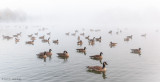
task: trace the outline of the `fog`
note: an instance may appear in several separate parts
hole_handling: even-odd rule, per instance
[[[26,22],[36,22],[49,23],[56,24],[83,25],[91,24],[93,25],[99,24],[97,25],[105,24],[122,25],[126,25],[145,26],[150,26],[148,27],[156,26],[156,27],[160,26],[159,24],[160,18],[160,7],[158,3],[160,2],[160,1],[156,0],[107,0],[1,0],[0,7],[1,10],[8,9],[12,11],[20,11],[24,13],[25,11],[25,15],[23,15],[26,20]],[[2,19],[5,20],[5,16],[0,16],[4,18]],[[21,18],[16,15],[17,17],[21,19]],[[11,19],[14,20],[16,19]]]

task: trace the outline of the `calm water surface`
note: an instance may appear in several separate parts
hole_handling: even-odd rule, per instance
[[[37,82],[79,82],[137,82],[159,82],[160,80],[159,75],[160,77],[160,70],[159,72],[160,66],[160,32],[155,32],[156,29],[136,29],[130,28],[126,29],[122,28],[122,33],[116,34],[118,28],[106,27],[99,28],[87,27],[82,27],[76,28],[80,31],[75,35],[77,36],[65,35],[66,31],[72,33],[77,29],[72,26],[68,27],[54,26],[28,26],[27,30],[24,25],[1,25],[0,30],[0,59],[1,57],[0,64],[0,82],[12,81],[15,82],[19,81],[24,82],[30,82],[28,81]],[[42,43],[40,39],[36,38],[34,45],[29,45],[25,44],[26,41],[30,41],[30,39],[27,35],[31,34],[39,32],[39,35],[34,37],[38,37],[44,35],[46,39],[51,38],[50,44],[46,43]],[[101,62],[105,61],[109,64],[106,66],[107,70],[105,73],[99,73],[87,71],[86,66],[91,66],[95,65],[102,66]],[[85,36],[96,37],[102,36],[102,42],[95,42],[95,45],[89,45],[87,40],[79,34],[84,32]],[[47,51],[51,48],[53,54],[51,58],[48,57],[45,62],[43,59],[40,59],[35,55],[41,52]],[[3,39],[2,35],[7,35],[11,36],[22,31],[22,34],[20,38],[20,42],[16,44],[14,38],[10,40]],[[103,51],[103,58],[101,61],[97,60],[93,60],[89,58],[89,56],[98,54]],[[60,53],[65,50],[67,50],[70,56],[70,57],[66,59],[58,57],[56,53]],[[130,53],[132,48],[139,48],[143,49],[141,55],[137,54]],[[76,48],[82,48],[87,47],[86,54],[76,52]],[[133,39],[128,42],[124,42],[124,38],[129,35],[133,35]],[[77,46],[77,40],[78,34],[83,42],[82,46]],[[109,44],[111,41],[118,43],[116,47],[110,48]],[[97,29],[102,29],[98,32],[90,32],[90,28]],[[42,31],[38,31],[38,29],[43,27],[49,28],[48,30]],[[57,39],[59,40],[59,44],[57,45],[51,42]],[[142,37],[139,35],[146,33],[147,35],[146,37]],[[111,34],[107,34],[111,30],[114,32]],[[45,34],[51,32],[51,36]],[[86,28],[83,32],[81,28]],[[67,27],[69,29],[63,29]]]

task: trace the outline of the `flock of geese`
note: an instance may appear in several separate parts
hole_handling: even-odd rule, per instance
[[[86,37],[85,36],[85,35],[84,31],[83,33],[79,33],[81,34],[78,37],[77,45],[82,45],[83,43],[83,42],[80,38],[80,36],[84,36],[86,40],[87,38],[89,45],[94,45],[95,43],[95,41],[101,42],[102,38],[101,36],[97,38],[93,37],[94,38],[90,38],[90,36],[86,36]],[[108,65],[107,62],[103,62],[103,66],[87,66],[88,70],[96,71],[101,72],[102,72],[106,71],[106,67],[104,66]],[[52,55],[52,49],[49,49],[49,51],[45,51],[37,54],[37,57],[44,59],[48,58],[46,57],[51,57]],[[3,39],[7,39],[8,40],[15,38],[15,42],[18,43],[20,41],[19,37],[20,37],[22,33],[20,33],[22,32],[18,33],[12,36],[8,36],[2,35]],[[34,45],[34,40],[36,40],[36,38],[38,38],[34,36],[38,36],[38,32],[33,34],[28,35],[28,36],[30,39],[30,41],[27,41],[24,43]],[[101,53],[97,55],[93,55],[89,57],[92,59],[101,60],[103,58],[102,55],[104,53],[100,52]],[[65,58],[69,57],[69,54],[66,50],[61,53],[57,53],[58,56],[61,57],[67,57]],[[45,39],[45,35],[41,36],[38,37],[42,42],[46,43],[45,42],[49,43],[50,41],[50,37],[47,39]],[[141,54],[141,48],[137,48],[139,49],[131,49],[131,53]],[[87,48],[86,47],[82,48],[76,49],[76,51],[81,53],[85,53]],[[67,36],[71,35],[74,36],[78,33],[78,30],[74,30],[76,31],[73,33],[68,32],[64,34]],[[131,36],[126,36],[124,39],[124,41],[128,41],[132,39],[133,35],[129,35]],[[117,45],[119,43],[110,42],[109,45],[111,48]],[[90,29],[91,32],[98,32],[102,30],[99,29]],[[58,44],[59,42],[58,38],[57,40],[52,40],[53,43]],[[51,35],[51,32],[47,33],[45,34],[49,36]],[[116,34],[118,34],[122,32],[121,30],[119,31],[117,31]],[[145,37],[146,37],[146,34],[144,34],[140,36]],[[112,30],[107,33],[112,34]],[[44,27],[43,30],[45,30]]]

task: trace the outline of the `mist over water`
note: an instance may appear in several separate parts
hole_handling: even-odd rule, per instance
[[[124,0],[4,0],[0,2],[0,53],[0,81],[21,81],[26,82],[30,81],[47,82],[73,82],[77,81],[82,82],[100,82],[104,81],[113,82],[159,82],[160,70],[159,72],[160,66],[160,50],[160,34],[159,30],[160,24],[159,25],[160,17],[160,8],[158,0],[136,0],[132,1]],[[104,61],[108,63],[106,72],[100,72],[90,71],[85,67],[90,66],[101,66]],[[52,56],[48,56],[47,58],[39,58],[36,54],[42,53],[47,50],[52,49]],[[96,41],[93,45],[88,42],[90,41],[84,38],[90,36],[91,40],[93,37],[97,38],[102,37],[102,41]],[[103,52],[103,60],[94,60],[89,57],[92,56],[101,53],[99,52]],[[69,58],[59,57],[56,53],[62,53],[65,49],[69,54]],[[82,48],[86,47],[86,54],[77,52],[76,49]],[[131,49],[137,49],[141,47],[141,54],[137,53],[131,53]],[[30,44],[27,44],[28,41],[32,41],[29,35],[33,35],[32,38],[35,38],[34,45]],[[84,41],[82,45],[77,45],[78,37],[80,35],[80,40]],[[20,33],[21,31],[21,35],[16,38],[21,40],[17,43],[14,35]],[[45,35],[44,40],[48,40],[50,38],[49,42],[46,42],[38,37]],[[129,39],[129,41],[125,41],[126,37],[133,35],[132,39]],[[110,46],[110,42],[117,43],[117,46]],[[53,40],[57,40],[58,39],[59,43],[57,44],[53,43]],[[65,34],[69,32],[69,36]],[[84,33],[84,36],[81,34]],[[78,32],[74,31],[78,30]]]

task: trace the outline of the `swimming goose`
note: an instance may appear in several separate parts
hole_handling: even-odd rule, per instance
[[[33,34],[29,34],[31,35],[28,35],[28,37],[32,37]]]
[[[137,49],[131,49],[131,52],[134,53],[141,53],[141,48]]]
[[[31,40],[36,40],[36,37],[33,37],[32,35]]]
[[[37,33],[34,34],[37,35],[38,35],[38,31]]]
[[[75,49],[79,52],[86,52],[86,47],[82,48],[84,49],[80,48],[81,49]]]
[[[46,52],[43,52],[36,55],[40,58],[47,58]]]
[[[112,34],[112,30],[111,30],[107,33]]]
[[[85,33],[81,33],[80,35],[84,36]]]
[[[46,54],[47,56],[51,56],[52,55],[52,51],[51,53],[52,49],[49,49],[48,53],[47,51]]]
[[[146,37],[146,34],[143,34],[140,36],[145,37]]]
[[[116,46],[118,44],[116,43],[110,42],[110,46]]]
[[[33,45],[34,44],[34,40],[32,41],[27,41],[26,44],[32,44]]]
[[[129,38],[124,38],[124,41],[129,41]]]
[[[50,36],[47,41],[47,39],[43,39],[42,42],[49,42],[50,38]]]
[[[45,35],[41,36],[40,35],[39,39],[44,39]]]
[[[58,44],[59,42],[58,38],[57,40],[53,40],[53,43]]]
[[[101,51],[99,55],[95,55],[89,57],[92,59],[102,59],[103,58],[102,55],[103,53]]]
[[[19,42],[20,39],[15,38],[15,42]]]
[[[13,35],[13,37],[18,37],[17,33],[16,35]]]
[[[78,38],[78,42],[80,40],[80,36],[78,36],[77,40]]]
[[[131,36],[127,36],[127,38],[132,39],[132,36],[134,35],[129,35]]]
[[[68,33],[64,33],[67,35],[71,34],[70,33],[69,31]]]
[[[94,39],[89,39],[89,41],[94,41],[95,37],[92,38]]]
[[[63,57],[69,57],[69,55],[67,51],[62,52],[64,53],[57,53],[58,56]]]
[[[48,33],[46,34],[49,35],[52,33],[50,32]]]
[[[83,44],[82,40],[81,40],[77,42],[77,45],[82,45]]]
[[[85,38],[85,39],[89,39],[89,36],[88,36],[86,37]]]
[[[101,41],[101,36],[98,38],[96,38],[96,41]]]
[[[105,67],[107,65],[109,65],[105,62],[103,62],[103,67],[99,66],[87,66],[88,69],[94,71],[103,72],[107,70]]]

